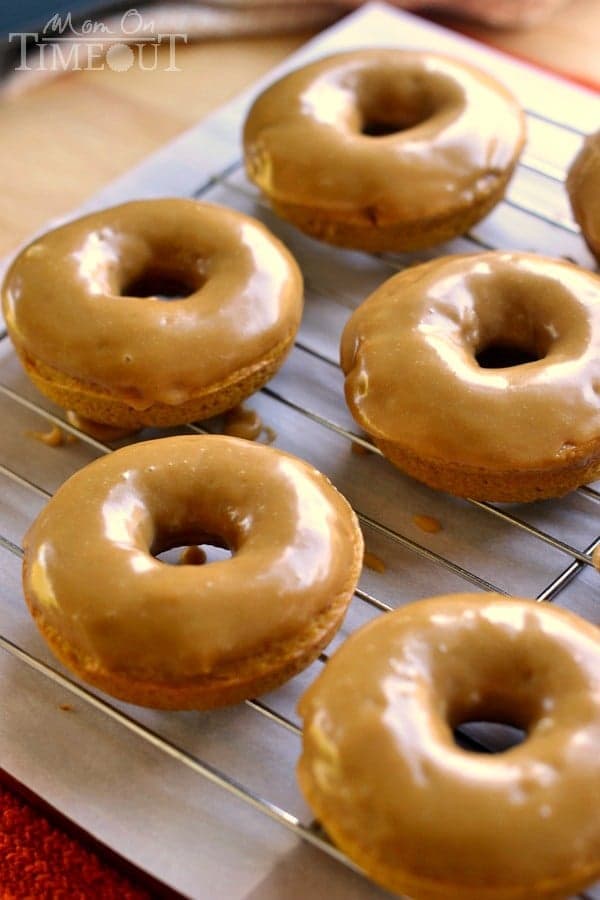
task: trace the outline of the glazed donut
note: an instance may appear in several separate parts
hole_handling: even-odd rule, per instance
[[[341,365],[346,376],[345,397],[354,418],[395,465],[434,488],[482,500],[525,501],[560,495],[596,478],[600,472],[600,279],[592,273],[564,262],[522,253],[493,252],[476,255],[445,257],[401,272],[381,285],[352,315],[342,334]]]
[[[281,364],[295,336],[302,312],[302,279],[296,263],[286,249],[258,222],[235,211],[187,199],[161,199],[132,202],[86,216],[43,235],[22,251],[11,266],[3,286],[3,309],[10,337],[32,382],[50,399],[86,419],[126,428],[176,425],[212,416],[232,407],[265,383]],[[167,302],[157,297],[168,292],[190,294]]]
[[[591,251],[600,263],[600,130],[586,138],[580,151],[573,162],[569,170],[567,180],[567,188],[574,216]]]
[[[358,579],[362,561],[362,536],[351,507],[324,476],[308,464],[288,454],[260,444],[229,437],[185,435],[130,445],[91,463],[71,477],[52,498],[26,535],[23,576],[25,598],[39,629],[59,659],[84,680],[123,700],[155,708],[200,709],[230,704],[272,689],[312,662],[340,626]],[[208,543],[230,547],[233,557],[205,565],[172,565],[155,558],[156,554],[178,545]]]
[[[531,900],[535,898],[564,898],[593,882],[600,874],[600,689],[600,634],[598,629],[565,610],[492,594],[458,594],[419,601],[378,619],[353,634],[336,653],[299,702],[304,724],[303,749],[298,768],[299,784],[314,813],[338,846],[382,886],[420,900]],[[497,755],[477,754],[458,748],[452,730],[467,721],[491,721],[514,725],[526,731],[525,742]]]
[[[439,55],[390,49],[343,53],[320,60],[287,75],[263,92],[252,106],[244,127],[244,150],[248,176],[270,200],[276,211],[309,235],[337,245],[373,251],[408,251],[431,246],[463,233],[500,201],[524,143],[524,116],[513,96],[490,76],[463,63]]]

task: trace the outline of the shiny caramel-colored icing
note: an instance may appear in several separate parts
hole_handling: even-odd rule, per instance
[[[600,876],[600,631],[568,611],[493,594],[456,594],[419,601],[370,623],[346,640],[299,702],[304,724],[303,752],[299,764],[300,785],[320,821],[339,846],[383,886],[422,900],[530,900],[534,897],[565,897]],[[452,729],[468,721],[490,721],[513,725],[527,731],[523,743],[496,755],[477,754],[458,747]]]
[[[569,169],[567,180],[567,188],[574,216],[581,228],[583,235],[596,258],[600,261],[600,130],[585,139],[582,147]]]
[[[597,454],[600,435],[600,277],[564,262],[521,253],[493,252],[469,256],[445,257],[404,271],[385,282],[350,316],[341,341],[341,364],[346,376],[346,398],[354,417],[373,438],[393,442],[423,457],[502,470],[515,466],[529,468],[549,466],[569,458],[581,446]],[[531,353],[534,361],[498,368],[481,368],[475,356],[489,346],[509,346]]]
[[[98,212],[62,226],[38,238],[19,254],[7,274],[3,288],[3,307],[9,333],[20,354],[125,398],[132,408],[142,410],[156,403],[179,406],[210,386],[227,380],[232,373],[254,364],[297,330],[302,310],[302,277],[294,260],[282,244],[259,222],[236,211],[192,200],[179,198],[136,201]],[[164,282],[174,283],[187,297],[168,300],[159,299]]]
[[[263,423],[260,415],[256,410],[245,407],[243,405],[239,405],[228,412],[224,418],[223,429],[224,434],[249,440],[257,440],[260,436],[263,430]]]
[[[121,440],[134,434],[136,430],[118,427],[94,421],[80,415],[69,409],[66,414],[68,422],[80,431],[101,442],[111,442]]]
[[[207,561],[207,556],[205,551],[200,547],[196,545],[191,545],[183,550],[178,561],[178,564],[183,565],[204,565]]]
[[[44,634],[67,660],[75,660],[84,676],[97,670],[120,673],[155,683],[191,679],[225,663],[247,659],[306,628],[340,596],[349,602],[357,577],[363,542],[351,507],[324,476],[307,463],[273,448],[230,437],[185,435],[131,445],[100,458],[74,475],[60,488],[32,526],[25,539],[24,591],[32,612]],[[232,549],[232,558],[203,565],[169,565],[154,557],[166,549],[192,543],[220,543]]]
[[[461,62],[432,53],[418,53],[395,49],[371,49],[328,56],[287,75],[258,96],[244,125],[244,143],[248,176],[274,201],[320,208],[346,222],[369,220],[376,226],[438,218],[479,202],[491,192],[514,165],[524,139],[523,115],[516,101],[506,89],[488,75]]]
[[[422,532],[433,534],[437,533],[443,528],[440,522],[437,518],[424,514],[417,514],[412,517],[413,524],[417,526]]]
[[[365,550],[363,558],[363,565],[367,568],[380,574],[386,573],[386,564],[379,556],[372,552]]]
[[[31,430],[26,432],[26,436],[30,437],[50,447],[61,447],[65,441],[65,434],[57,425],[53,425],[46,431]]]

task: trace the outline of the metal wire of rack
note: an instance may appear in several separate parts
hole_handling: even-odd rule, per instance
[[[135,719],[64,673],[40,659],[5,636],[0,634],[0,648],[123,727],[167,756],[253,807],[356,872],[361,870],[332,844],[316,822],[305,822],[289,811],[250,789],[230,774],[199,758]],[[581,549],[527,522],[507,509],[493,504],[469,500],[470,505],[568,557],[570,562],[537,593],[537,602],[552,602],[583,570],[593,565],[592,554],[600,544],[600,535]],[[447,571],[477,590],[507,593],[504,589],[407,535],[378,521],[356,508],[360,523],[408,551]],[[261,392],[275,402],[376,456],[382,454],[371,442],[343,425],[296,401],[268,384]],[[4,384],[0,384],[0,397],[41,417],[79,440],[98,454],[111,453],[112,448],[82,432],[62,417]],[[204,197],[217,188],[229,191],[232,207],[240,195],[262,209],[269,208],[250,183],[232,180],[243,172],[243,162],[238,160],[215,176],[208,179],[192,193],[195,198]],[[574,235],[579,232],[573,220],[553,217],[511,189],[503,204]],[[246,705],[267,721],[300,737],[301,729],[291,719],[264,702],[256,699],[246,701]],[[556,183],[564,182],[565,171],[525,151],[519,168]],[[46,502],[52,493],[8,466],[1,464],[0,474]],[[337,366],[336,360],[298,338],[295,345],[298,351],[329,366]],[[564,124],[535,110],[528,110],[527,115],[557,129],[562,129],[582,138],[583,132],[571,125]],[[359,587],[355,593],[357,599],[384,614],[394,607]],[[463,238],[474,249],[495,249],[494,245],[474,231]],[[0,532],[0,547],[19,559],[23,554],[22,548],[6,535]],[[577,492],[593,503],[600,503],[600,490],[586,485]],[[385,253],[379,258],[392,272],[402,267],[401,260]],[[482,750],[490,749],[485,743],[467,733],[462,737],[475,748]],[[187,430],[197,433],[208,433],[206,426],[190,425]],[[0,342],[8,338],[5,330],[0,332]],[[327,655],[321,654],[320,661],[325,663]],[[591,898],[583,892],[580,897]]]

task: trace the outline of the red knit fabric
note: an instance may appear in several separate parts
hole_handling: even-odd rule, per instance
[[[3,785],[0,785],[0,900],[95,900],[148,900],[152,896],[144,889],[136,886],[115,868],[58,827]]]

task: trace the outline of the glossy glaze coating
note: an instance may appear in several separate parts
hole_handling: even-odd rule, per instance
[[[25,595],[43,632],[60,635],[60,641],[90,671],[95,667],[157,680],[184,679],[209,671],[217,663],[242,659],[300,631],[349,587],[348,602],[357,576],[355,558],[362,551],[361,535],[349,505],[324,476],[305,462],[273,448],[224,436],[179,436],[128,446],[96,461],[70,478],[59,490],[31,528],[25,540]],[[212,535],[233,550],[233,558],[203,566],[172,566],[152,556],[172,546],[209,542]]]
[[[319,819],[341,847],[381,883],[416,898],[503,898],[563,897],[600,875],[600,631],[565,610],[492,594],[456,594],[413,603],[364,627],[346,641],[299,702],[304,722],[304,745],[299,767],[300,784]],[[529,732],[524,743],[497,755],[481,755],[458,748],[451,729],[466,721],[493,721],[514,724]]]
[[[258,440],[263,430],[263,424],[260,414],[255,410],[240,405],[229,411],[224,418],[222,428],[224,434],[249,440]]]
[[[463,207],[477,204],[495,188],[514,164],[522,146],[524,131],[522,114],[513,96],[490,76],[463,63],[431,53],[390,50],[361,50],[328,57],[291,73],[267,89],[253,105],[244,128],[244,142],[248,174],[268,196],[277,201],[320,208],[349,222],[367,217],[377,226],[443,217]],[[362,131],[389,127],[398,129],[392,134],[373,136]]]
[[[532,468],[551,465],[570,456],[574,449],[600,439],[600,277],[570,264],[522,253],[493,252],[471,256],[442,258],[404,271],[388,280],[356,310],[345,327],[341,344],[341,364],[346,376],[346,398],[354,417],[371,435],[400,444],[423,456],[494,469],[507,469],[514,465]],[[490,345],[504,344],[526,350],[541,358],[523,364],[500,368],[481,368],[475,355]]]
[[[574,216],[581,228],[583,234],[591,250],[600,262],[600,130],[586,138],[580,151],[570,167],[567,180],[567,188]]]
[[[3,308],[10,335],[20,352],[71,376],[124,397],[132,408],[144,409],[156,403],[178,406],[233,373],[258,361],[297,330],[302,310],[302,280],[297,265],[286,249],[259,222],[235,211],[186,199],[162,199],[132,202],[87,216],[43,235],[22,251],[10,268],[3,286]],[[163,302],[155,296],[129,296],[126,291],[137,282],[159,283],[165,279],[182,284],[190,296]]]

